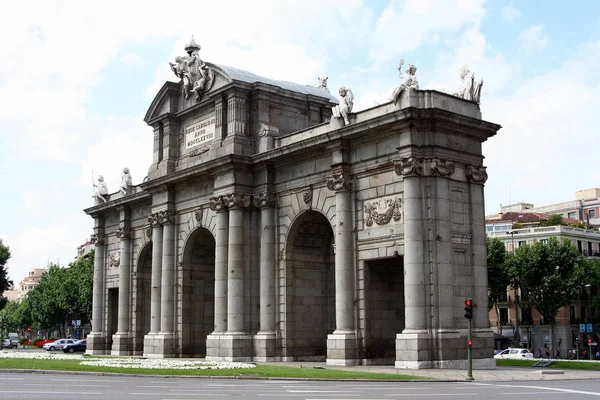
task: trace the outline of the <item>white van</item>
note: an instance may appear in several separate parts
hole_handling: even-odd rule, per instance
[[[17,348],[19,343],[19,337],[17,333],[8,333],[8,339],[10,339],[11,345],[11,347]]]

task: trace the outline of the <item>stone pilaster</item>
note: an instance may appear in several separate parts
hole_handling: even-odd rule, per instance
[[[214,197],[210,199],[210,209],[216,213],[215,276],[214,315],[214,330],[211,334],[207,336],[207,359],[220,359],[221,355],[220,344],[221,335],[225,333],[227,329],[227,295],[228,243],[229,237],[228,233],[229,219],[228,211],[221,197]]]
[[[123,209],[120,213],[124,216],[122,226],[116,230],[115,234],[120,240],[119,286],[119,295],[117,332],[112,336],[113,342],[111,351],[111,355],[130,355],[132,348],[132,337],[130,329],[131,315],[130,303],[131,295],[131,242],[132,232],[129,226],[129,212]]]
[[[354,365],[358,363],[357,344],[354,310],[354,245],[352,212],[353,208],[351,195],[353,187],[352,179],[344,164],[333,166],[333,173],[327,180],[327,189],[335,191],[336,218],[335,223],[335,293],[336,329],[327,339],[327,365]]]
[[[272,193],[264,192],[254,196],[253,202],[255,207],[261,210],[260,257],[260,329],[258,333],[254,335],[254,361],[275,361],[279,359],[276,356],[276,327],[275,323],[276,309],[275,279],[276,263],[276,236],[275,213],[276,198]]]
[[[102,225],[103,221],[96,219],[97,228],[95,229],[95,233],[91,235],[90,242],[95,245],[94,262],[93,290],[92,307],[92,331],[87,335],[88,344],[86,353],[92,355],[99,355],[106,354],[106,335],[104,323],[105,314],[104,309],[104,303],[105,283],[104,279],[105,271],[106,244]]]

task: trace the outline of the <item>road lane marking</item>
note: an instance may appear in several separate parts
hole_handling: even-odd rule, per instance
[[[497,384],[475,383],[471,383],[474,385],[486,386],[503,387],[517,388],[532,389],[543,391],[547,394],[548,391],[554,391],[563,393],[580,394],[584,394],[594,396],[600,396],[600,392],[582,391],[584,390],[568,389],[556,388],[535,386],[523,385],[503,385]]]

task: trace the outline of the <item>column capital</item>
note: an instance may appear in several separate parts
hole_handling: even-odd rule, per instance
[[[347,172],[341,171],[343,172],[333,172],[331,176],[327,178],[327,187],[328,189],[336,192],[344,190],[353,191],[353,184],[351,176]]]
[[[164,225],[168,224],[176,222],[175,221],[175,212],[170,210],[163,210],[158,213],[158,219],[160,224]]]
[[[431,176],[445,176],[450,177],[455,171],[455,167],[453,163],[445,158],[441,157],[433,157],[431,160]]]
[[[481,184],[485,183],[488,177],[486,170],[487,167],[483,166],[466,165],[465,170],[465,174],[467,181],[477,183],[481,183]]]
[[[241,208],[246,208],[250,206],[251,200],[251,196],[246,194],[239,194],[233,193],[222,197],[222,199],[228,209]]]
[[[104,245],[105,243],[105,236],[100,234],[92,234],[90,237],[90,243],[96,245]]]
[[[159,213],[154,213],[148,216],[148,221],[150,224],[150,225],[152,228],[160,226]]]
[[[264,192],[256,194],[253,197],[253,202],[254,206],[260,209],[266,208],[269,207],[275,207],[277,202],[275,194],[267,192]]]
[[[218,196],[210,198],[209,207],[212,211],[218,212],[222,211],[226,209],[225,203],[223,201],[222,197]]]
[[[119,227],[115,232],[115,234],[119,239],[124,240],[131,239],[133,235],[134,231],[134,230],[129,228],[123,227]]]
[[[423,163],[424,159],[421,157],[410,156],[402,158],[394,163],[395,165],[395,171],[397,175],[405,177],[416,176],[423,176]]]

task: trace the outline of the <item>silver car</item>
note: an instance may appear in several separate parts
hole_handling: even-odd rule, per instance
[[[77,341],[74,339],[60,339],[53,342],[45,343],[42,348],[48,351],[61,350],[65,345],[74,343]]]

